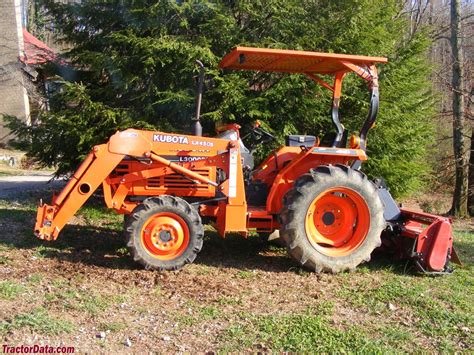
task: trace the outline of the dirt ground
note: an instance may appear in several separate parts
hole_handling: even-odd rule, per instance
[[[35,202],[40,198],[48,199],[49,192],[36,190],[3,197],[0,202],[0,336],[6,345],[59,345],[74,346],[79,353],[115,353],[247,351],[278,351],[333,352],[337,351],[404,352],[472,351],[474,347],[474,275],[474,226],[471,220],[456,224],[456,246],[464,262],[453,275],[440,277],[419,276],[406,261],[396,261],[385,255],[376,255],[370,263],[361,266],[354,272],[335,275],[309,273],[299,268],[286,254],[284,249],[262,243],[257,236],[246,239],[234,235],[223,241],[209,226],[203,249],[194,263],[177,272],[144,271],[132,261],[122,241],[122,218],[105,211],[96,198],[78,214],[64,230],[57,241],[48,243],[36,240],[32,233],[35,217]]]

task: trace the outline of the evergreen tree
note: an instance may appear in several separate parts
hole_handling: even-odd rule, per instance
[[[79,4],[62,4],[46,1],[47,12],[64,40],[73,46],[66,54],[71,62],[85,71],[79,82],[66,85],[61,93],[53,100],[52,111],[43,114],[31,128],[11,123],[32,155],[45,165],[57,165],[60,173],[73,169],[93,145],[105,141],[114,131],[128,127],[145,127],[166,131],[183,131],[189,124],[194,111],[196,59],[202,60],[207,66],[206,92],[203,99],[202,116],[205,132],[212,134],[216,122],[236,121],[242,125],[259,119],[283,141],[283,136],[292,133],[321,135],[334,130],[330,118],[330,92],[302,76],[267,73],[220,71],[217,63],[231,48],[237,45],[383,56],[389,56],[390,63],[380,68],[381,108],[376,128],[369,133],[368,150],[370,160],[362,168],[371,176],[384,176],[395,195],[409,193],[417,189],[428,170],[425,160],[427,143],[432,129],[429,123],[432,107],[427,79],[429,68],[424,58],[428,42],[422,31],[414,37],[407,37],[407,19],[400,15],[403,6],[398,0],[301,0],[213,1],[92,0]],[[350,132],[358,132],[368,111],[368,91],[364,82],[352,74],[344,82],[341,115],[343,123]]]

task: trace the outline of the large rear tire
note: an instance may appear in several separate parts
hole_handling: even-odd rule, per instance
[[[149,198],[135,208],[129,217],[125,219],[125,232],[127,240],[127,246],[134,260],[143,265],[146,269],[165,270],[177,270],[185,265],[193,262],[203,245],[204,229],[198,212],[184,200],[173,196],[164,195],[162,196]]]
[[[361,172],[342,165],[335,166],[321,166],[302,176],[295,182],[294,187],[284,196],[284,206],[280,214],[281,222],[281,236],[285,242],[289,255],[304,267],[313,271],[337,273],[346,270],[353,270],[361,263],[370,260],[370,256],[374,249],[381,244],[381,233],[385,227],[385,221],[383,215],[383,206],[374,184]]]

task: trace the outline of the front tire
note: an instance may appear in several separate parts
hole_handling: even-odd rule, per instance
[[[176,270],[181,268],[186,264],[192,263],[203,246],[204,229],[198,212],[184,200],[173,196],[163,195],[163,196],[148,198],[135,208],[129,217],[125,219],[125,231],[127,242],[127,246],[134,260],[143,265],[145,269],[166,270]]]
[[[381,233],[385,227],[385,221],[383,215],[383,206],[374,184],[361,172],[342,165],[335,166],[321,166],[302,176],[296,181],[293,188],[286,193],[284,200],[284,206],[281,212],[281,235],[286,244],[289,255],[305,268],[318,272],[328,272],[335,273],[346,270],[352,270],[362,262],[369,261],[372,251],[381,244]]]

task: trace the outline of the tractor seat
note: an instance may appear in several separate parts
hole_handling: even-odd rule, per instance
[[[220,132],[217,136],[217,138],[233,140],[238,140],[239,142],[240,151],[243,161],[243,166],[249,168],[247,169],[253,170],[254,166],[254,158],[252,154],[249,149],[245,146],[242,140],[239,135],[238,129],[232,128],[231,129],[225,130]]]

